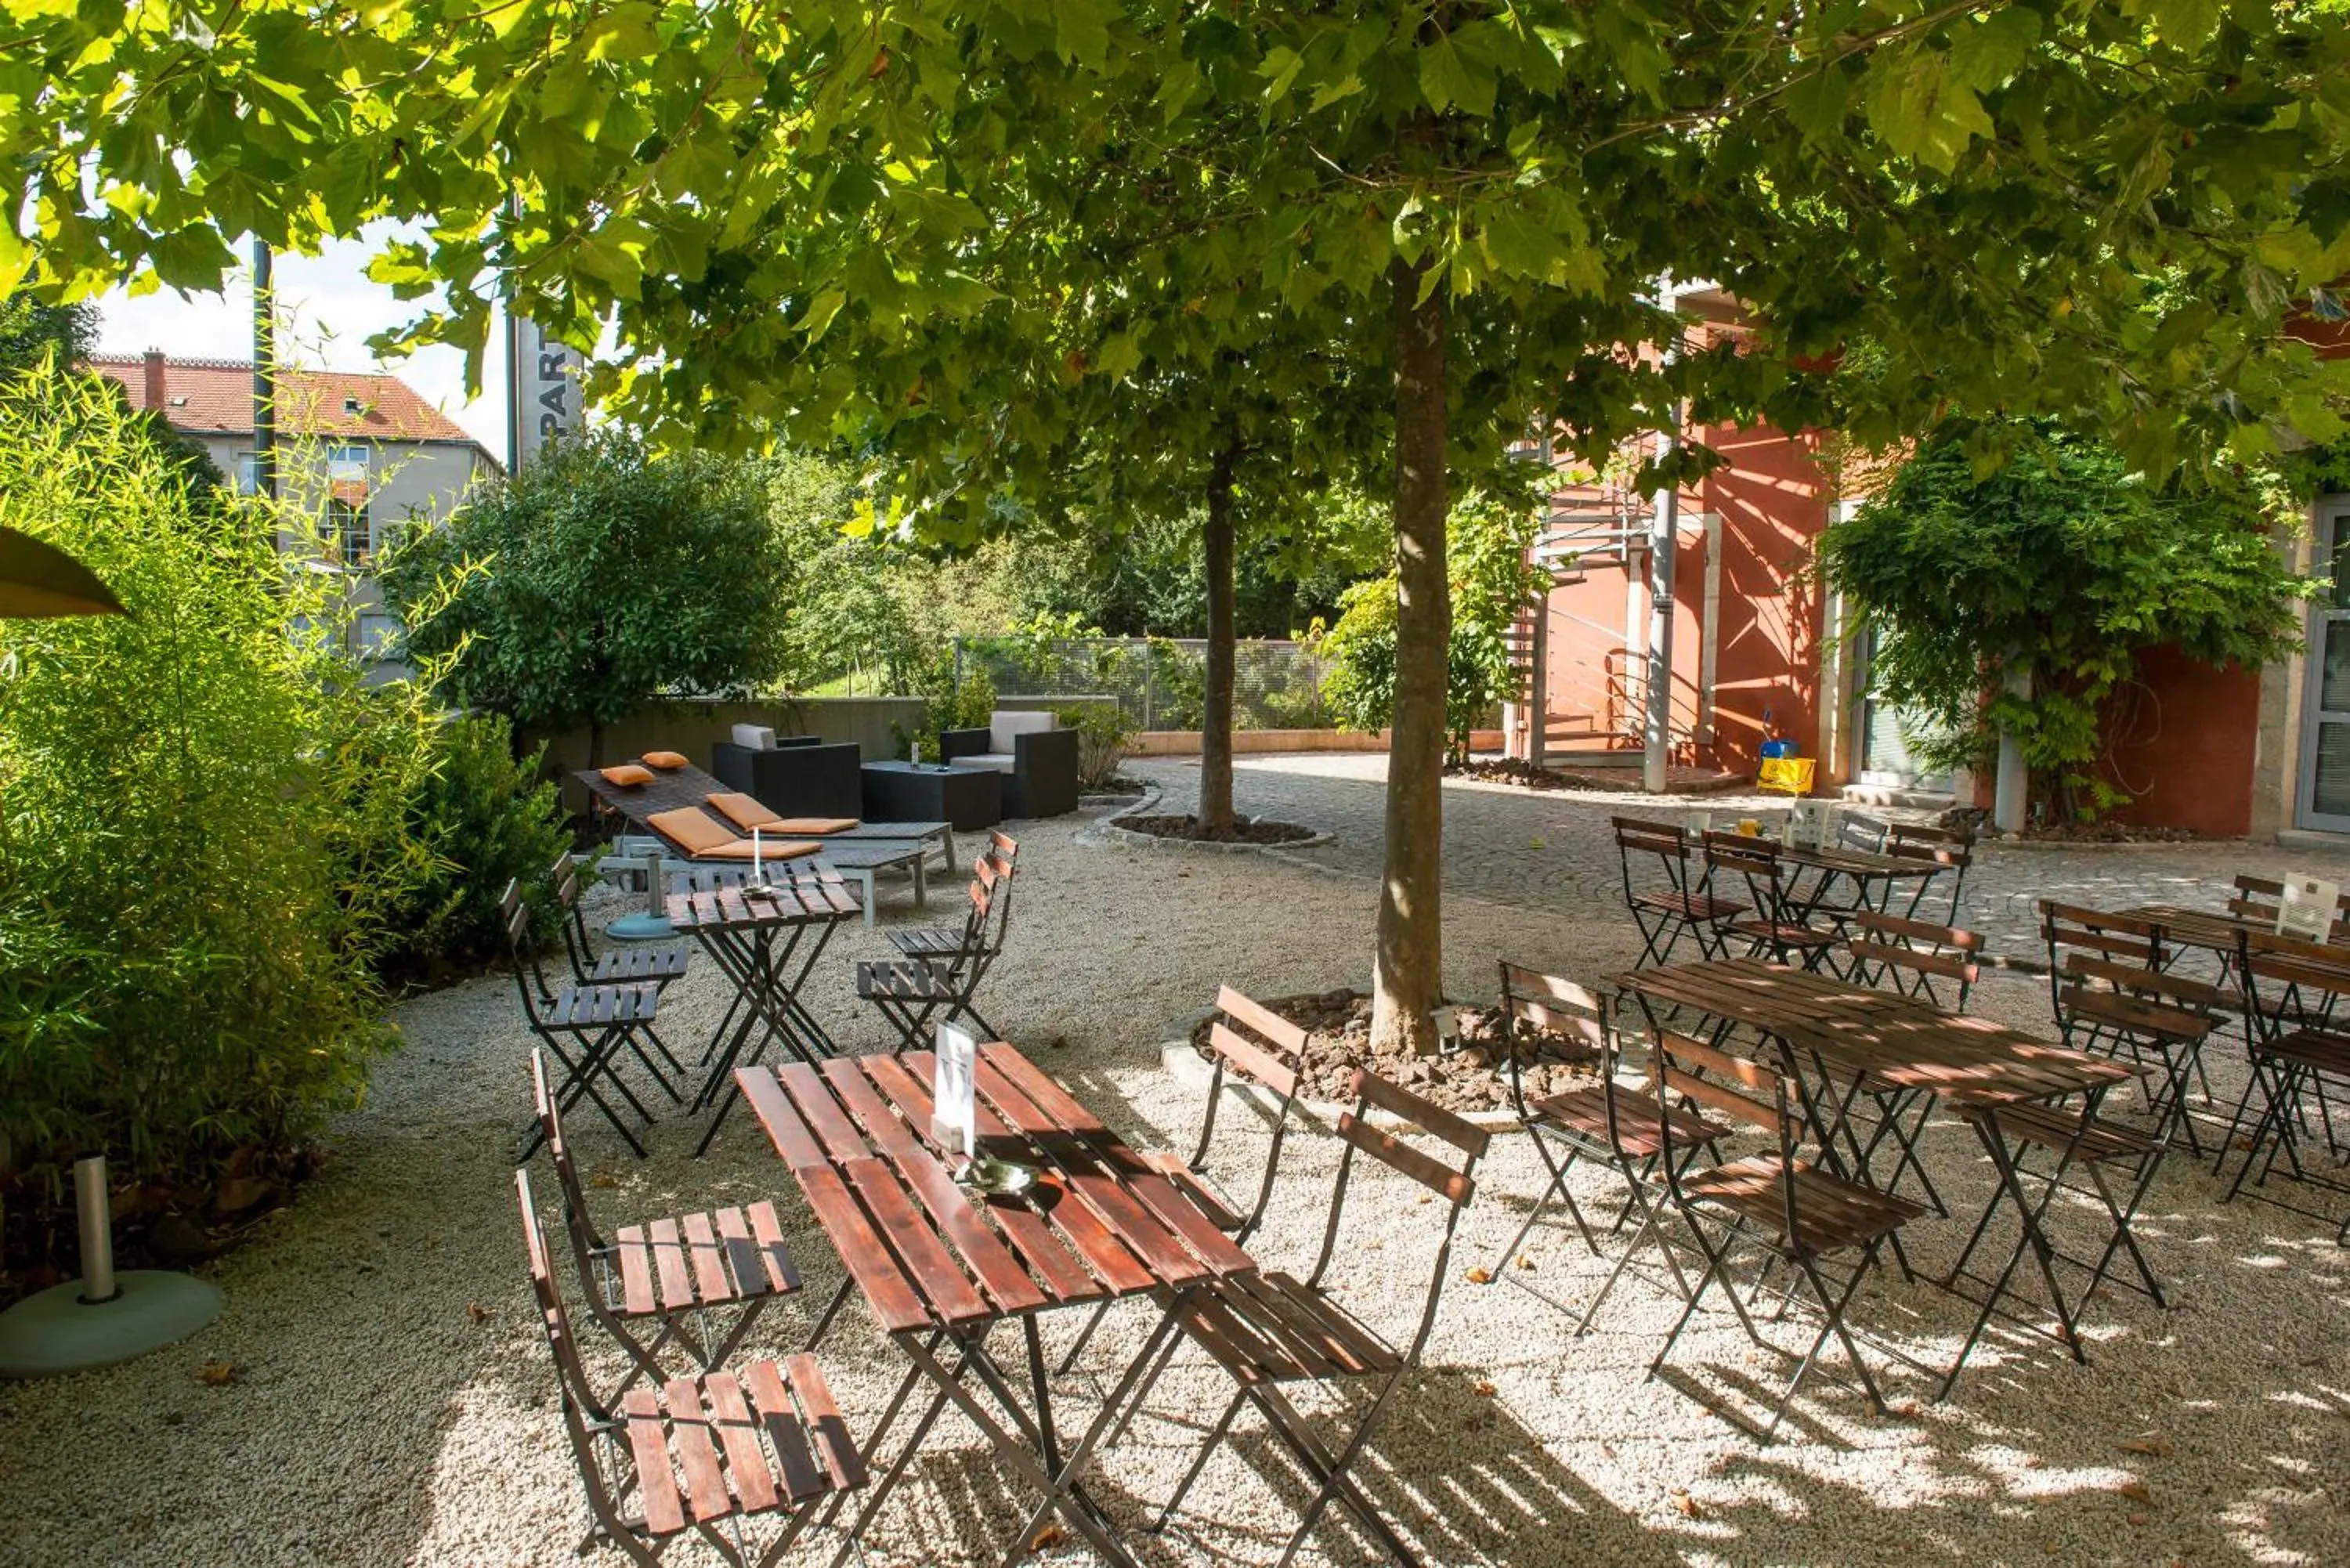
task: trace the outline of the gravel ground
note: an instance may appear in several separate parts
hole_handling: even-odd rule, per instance
[[[1368,1488],[1430,1563],[2345,1563],[2350,1553],[2350,1263],[2322,1224],[2259,1202],[2220,1206],[2210,1172],[2175,1160],[2149,1201],[2140,1231],[2175,1303],[2165,1312],[2126,1292],[2094,1303],[2087,1368],[2036,1340],[1988,1348],[1945,1404],[1917,1373],[1887,1375],[1898,1416],[1873,1418],[1842,1385],[1816,1379],[1769,1448],[1708,1411],[1746,1409],[1783,1374],[1719,1311],[1704,1314],[1659,1381],[1641,1376],[1678,1304],[1653,1284],[1631,1278],[1586,1339],[1534,1292],[1567,1302],[1594,1290],[1606,1267],[1546,1226],[1495,1284],[1465,1283],[1462,1271],[1492,1262],[1541,1185],[1534,1155],[1518,1136],[1496,1139],[1461,1240],[1425,1374],[1398,1395],[1361,1468]],[[408,1044],[380,1067],[368,1106],[332,1129],[325,1174],[213,1273],[230,1296],[226,1315],[194,1339],[127,1367],[0,1392],[1,1564],[557,1564],[573,1563],[582,1514],[522,1269],[509,1182],[511,1136],[527,1104],[525,1048],[509,980],[494,976],[413,1000],[400,1011]],[[1026,826],[1011,946],[984,998],[992,1019],[1138,1143],[1187,1147],[1201,1106],[1157,1065],[1164,1026],[1231,982],[1266,993],[1325,988],[1363,978],[1376,887],[1357,875],[1254,855],[1199,855],[1088,845],[1072,819]],[[662,1122],[642,1163],[589,1119],[575,1131],[607,1223],[764,1196],[779,1199],[816,1300],[838,1276],[753,1120],[738,1114],[704,1160],[690,1158],[697,1125]],[[868,1543],[876,1564],[992,1562],[1028,1501],[969,1428],[943,1422]],[[1169,1533],[1131,1537],[1150,1564],[1272,1562],[1302,1493],[1247,1419]],[[1497,953],[1587,979],[1631,960],[1630,927],[1610,904],[1540,909],[1454,895],[1445,913],[1451,990],[1482,996]],[[1357,1185],[1337,1273],[1364,1315],[1401,1334],[1414,1322],[1439,1210],[1378,1172]],[[1095,1496],[1129,1525],[1167,1495],[1223,1397],[1218,1373],[1186,1356],[1094,1480]],[[1947,1356],[1965,1329],[1966,1309],[1896,1274],[1866,1292],[1854,1319],[1929,1361]],[[1328,1139],[1297,1139],[1259,1257],[1303,1270],[1311,1261],[1335,1156]],[[836,1390],[857,1421],[875,1412],[901,1364],[852,1306],[824,1352]],[[826,958],[810,1002],[858,1049],[885,1041],[849,992],[849,960],[883,950],[880,936],[848,926]],[[1122,1310],[1060,1391],[1064,1421],[1077,1419],[1151,1323],[1139,1305]],[[701,965],[663,1011],[673,1046],[699,1040],[724,1000],[717,974]],[[2022,977],[1997,976],[1981,992],[1983,1009],[2044,1030],[2044,993]],[[1946,1196],[1981,1189],[1963,1133],[1934,1132]],[[1301,1560],[1355,1563],[1377,1555],[1336,1517]],[[1252,1171],[1257,1129],[1228,1116],[1222,1168]],[[1918,1255],[1948,1251],[1950,1225],[1919,1227]],[[784,1347],[795,1319],[771,1315],[765,1352]],[[224,1361],[237,1376],[214,1387],[198,1368]]]

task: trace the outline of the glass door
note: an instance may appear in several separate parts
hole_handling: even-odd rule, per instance
[[[2316,508],[2314,571],[2331,576],[2333,584],[2310,604],[2304,680],[2306,702],[2302,738],[2296,826],[2317,830],[2350,832],[2350,495],[2326,497]]]

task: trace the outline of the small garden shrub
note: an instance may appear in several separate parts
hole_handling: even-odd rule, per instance
[[[506,942],[499,906],[506,882],[517,878],[544,931],[553,933],[552,865],[573,842],[561,811],[558,785],[539,776],[544,745],[522,758],[514,756],[510,722],[501,714],[486,713],[452,718],[434,736],[432,767],[407,805],[407,831],[432,858],[429,874],[411,889],[410,905],[389,921],[392,945],[381,961],[388,976],[438,975],[451,966],[473,965],[503,953]]]
[[[1081,790],[1099,792],[1113,788],[1118,778],[1118,771],[1133,738],[1134,727],[1114,702],[1076,703],[1056,711],[1059,723],[1078,732],[1078,781]]]

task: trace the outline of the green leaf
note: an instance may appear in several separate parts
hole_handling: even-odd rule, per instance
[[[2019,67],[2041,32],[2038,14],[2019,5],[2011,5],[1963,27],[1953,39],[1950,52],[1950,74],[1954,79],[1978,90],[1988,90],[2004,83]]]
[[[1806,140],[1817,143],[1828,141],[1841,134],[1850,105],[1851,79],[1843,69],[1832,63],[1798,79],[1784,95],[1789,118]]]
[[[836,317],[847,303],[846,294],[837,289],[826,289],[816,296],[800,325],[802,332],[811,343],[820,340]]]
[[[1440,33],[1435,39],[1418,50],[1419,80],[1422,93],[1430,109],[1440,113],[1451,107],[1478,119],[1491,118],[1498,88],[1496,72],[1489,62],[1471,59],[1450,33]]]
[[[1054,0],[1057,48],[1062,58],[1096,71],[1103,67],[1107,55],[1109,23],[1121,14],[1115,0]]]

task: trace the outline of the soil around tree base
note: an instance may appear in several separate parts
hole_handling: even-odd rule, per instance
[[[1427,1057],[1374,1052],[1370,1043],[1371,998],[1362,992],[1344,989],[1265,1000],[1266,1008],[1308,1031],[1300,1093],[1308,1099],[1348,1104],[1352,1073],[1364,1067],[1459,1114],[1512,1108],[1507,1052],[1499,1008],[1464,1005],[1457,1008],[1459,1048]],[[1520,1049],[1527,1098],[1554,1095],[1596,1081],[1595,1053],[1582,1042],[1554,1034],[1530,1033],[1521,1037]],[[1191,1044],[1210,1061],[1208,1043],[1214,1014],[1193,1028]]]
[[[1271,845],[1293,844],[1319,836],[1315,829],[1295,824],[1252,818],[1236,815],[1231,827],[1213,831],[1204,829],[1195,815],[1187,814],[1123,816],[1116,820],[1117,826],[1152,836],[1197,842]]]

